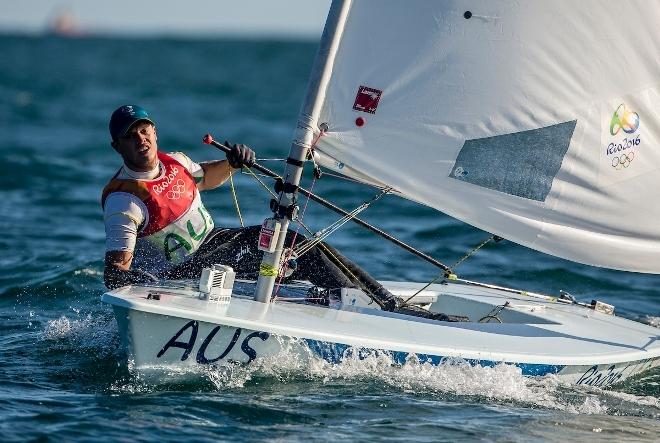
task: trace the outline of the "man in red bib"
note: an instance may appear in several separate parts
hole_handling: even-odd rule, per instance
[[[135,105],[126,105],[117,109],[112,115],[110,123],[111,144],[124,160],[123,166],[106,186],[102,195],[106,233],[106,246],[104,280],[107,286],[112,288],[135,282],[144,281],[151,275],[157,275],[189,259],[213,230],[213,221],[204,206],[198,192],[215,188],[227,180],[234,171],[244,166],[251,166],[255,160],[255,153],[245,145],[234,145],[227,159],[197,164],[181,153],[166,154],[158,151],[156,127],[145,109]]]
[[[156,127],[146,110],[136,105],[126,105],[117,109],[112,115],[109,126],[113,148],[122,156],[124,164],[105,187],[102,194],[106,239],[104,280],[107,287],[114,288],[130,284],[152,281],[158,278],[194,278],[199,276],[203,267],[217,263],[232,266],[240,278],[256,279],[262,254],[257,247],[260,227],[232,228],[214,228],[213,220],[203,205],[199,191],[215,188],[223,183],[238,169],[255,163],[255,153],[245,145],[234,145],[226,160],[195,163],[182,152],[164,153],[158,150]],[[300,258],[291,279],[308,280],[318,286],[329,288],[359,286],[384,300],[386,304],[394,306],[394,297],[363,270],[328,245],[322,242]]]

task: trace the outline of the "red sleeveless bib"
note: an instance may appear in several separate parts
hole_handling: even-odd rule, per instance
[[[190,209],[197,192],[197,186],[190,172],[180,163],[165,153],[158,152],[158,158],[165,168],[158,178],[152,180],[118,179],[116,174],[105,187],[102,194],[102,206],[104,206],[107,196],[114,192],[126,192],[134,195],[144,202],[148,212],[148,222],[138,234],[138,238],[148,236],[163,229],[178,219]]]

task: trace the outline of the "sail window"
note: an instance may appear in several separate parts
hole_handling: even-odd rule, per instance
[[[570,143],[577,121],[575,120],[542,128],[484,138],[466,140],[457,157],[449,177],[508,194],[533,200],[544,201],[550,191],[553,180],[559,170]]]

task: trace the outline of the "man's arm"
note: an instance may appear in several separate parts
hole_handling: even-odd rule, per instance
[[[245,145],[241,144],[232,145],[225,141],[225,145],[231,146],[231,151],[227,153],[227,160],[215,161],[200,163],[204,173],[203,180],[197,184],[198,190],[205,190],[212,189],[219,186],[225,182],[232,174],[236,170],[246,166],[250,167],[255,163],[256,159],[254,151]]]
[[[104,267],[104,282],[107,288],[112,289],[130,284],[152,281],[156,278],[143,271],[130,269],[133,261],[133,253],[137,236],[138,226],[145,220],[146,208],[137,197],[123,193],[113,193],[107,199],[104,206],[104,216],[106,236],[106,249]]]
[[[126,285],[127,275],[126,275],[130,269],[133,257],[132,252],[126,251],[108,251],[105,253],[104,274],[104,281],[107,288],[112,289]]]
[[[218,160],[216,161],[212,161],[200,163],[204,173],[202,180],[197,184],[197,188],[201,191],[213,189],[221,185],[237,170],[231,166],[227,160]]]

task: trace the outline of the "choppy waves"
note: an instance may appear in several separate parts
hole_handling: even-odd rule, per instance
[[[608,390],[561,385],[555,378],[524,378],[514,366],[473,367],[457,360],[435,367],[412,361],[400,368],[381,355],[334,365],[312,356],[289,352],[245,366],[206,367],[192,382],[179,381],[178,373],[159,383],[129,372],[111,309],[102,303],[103,220],[99,203],[100,191],[121,162],[109,145],[107,126],[109,113],[125,101],[143,104],[158,118],[160,142],[165,149],[182,150],[201,161],[219,158],[218,153],[198,142],[205,132],[254,147],[260,157],[285,158],[317,44],[302,42],[159,40],[1,36],[0,41],[0,116],[0,160],[5,167],[1,177],[0,222],[3,234],[0,240],[0,367],[4,375],[0,397],[0,430],[3,440],[179,440],[182,434],[196,440],[328,440],[399,439],[424,441],[507,440],[658,440],[660,374],[657,370]],[[600,270],[541,255],[505,241],[484,248],[457,268],[462,277],[553,294],[565,289],[584,302],[596,298],[615,305],[617,314],[660,327],[657,277]],[[421,206],[388,195],[360,216],[442,261],[452,264],[489,235]],[[430,281],[439,270],[348,224],[329,239],[333,244],[378,278]],[[269,195],[249,176],[235,176],[240,203],[248,223],[259,223],[268,213]],[[373,197],[373,191],[324,177],[313,189],[348,210]],[[237,225],[231,195],[222,188],[205,195],[205,202],[219,225]],[[314,231],[336,220],[337,216],[311,204],[304,219]],[[135,74],[148,82],[127,82],[117,59],[137,54],[144,58]],[[48,66],[48,72],[34,68],[35,59]]]
[[[330,363],[309,353],[303,356],[291,346],[284,346],[284,351],[275,356],[258,359],[248,365],[232,364],[206,367],[195,370],[174,370],[166,368],[153,368],[157,375],[147,376],[123,373],[116,379],[106,379],[105,391],[119,393],[146,393],[172,389],[209,392],[239,392],[244,389],[251,390],[260,385],[288,385],[294,390],[311,383],[318,389],[354,391],[384,396],[406,394],[428,399],[437,399],[537,408],[560,411],[571,414],[598,414],[620,416],[638,416],[660,419],[660,400],[654,396],[634,394],[613,389],[607,390],[562,384],[556,376],[536,377],[524,377],[518,367],[503,364],[492,367],[473,366],[462,360],[449,360],[438,366],[411,360],[402,366],[393,364],[392,358],[385,354],[347,358],[338,364]],[[76,313],[72,316],[63,315],[46,323],[40,338],[49,351],[65,353],[70,358],[94,359],[103,362],[109,358],[121,360],[125,358],[120,349],[118,332],[113,317],[106,312],[99,315]],[[660,370],[634,382],[656,385],[660,382]]]
[[[92,385],[104,391],[127,394],[156,392],[173,387],[190,391],[219,392],[249,390],[259,385],[290,384],[292,389],[312,383],[319,389],[334,390],[337,386],[359,392],[366,389],[384,396],[404,394],[426,398],[528,407],[559,411],[571,414],[596,414],[660,418],[660,369],[608,390],[563,385],[555,376],[525,378],[518,367],[503,364],[492,367],[473,366],[461,360],[449,360],[438,366],[411,360],[402,366],[394,365],[390,357],[384,354],[347,358],[338,364],[332,364],[310,353],[302,356],[287,345],[279,355],[256,360],[250,365],[231,364],[201,368],[193,374],[166,369],[155,377],[145,377],[129,371],[131,363],[125,361],[115,320],[110,308],[100,303],[102,273],[98,268],[87,266],[63,272],[32,287],[9,289],[2,295],[16,299],[17,315],[25,321],[27,329],[37,333],[38,343],[44,353],[66,356],[69,368],[78,362],[81,367],[111,367],[111,374],[98,374]],[[658,317],[646,316],[643,322],[658,327]],[[181,382],[192,377],[193,382]]]

